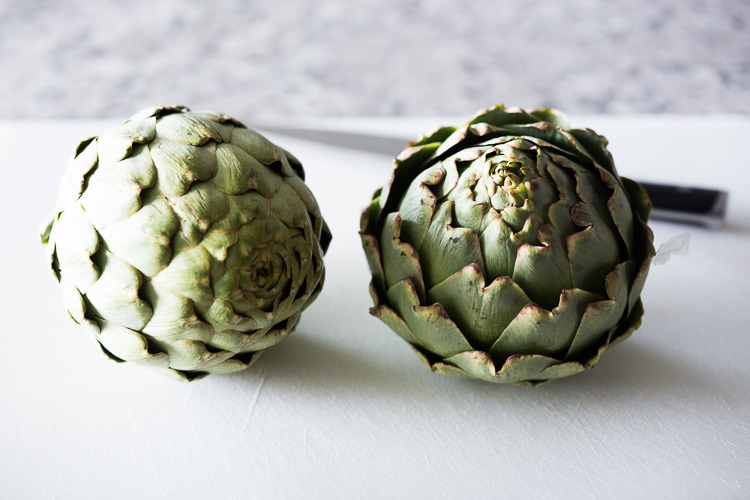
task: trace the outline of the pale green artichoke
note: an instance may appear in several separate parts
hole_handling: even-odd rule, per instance
[[[332,238],[313,195],[305,184],[303,168],[295,157],[231,117],[216,113],[194,113],[183,107],[157,107],[140,112],[109,133],[80,142],[63,178],[54,215],[41,236],[48,247],[50,265],[62,288],[65,304],[74,321],[87,326],[110,358],[159,367],[188,381],[212,373],[234,372],[248,367],[264,349],[284,339],[298,324],[301,312],[320,294],[324,278],[323,256]]]
[[[604,138],[587,129],[569,129],[565,115],[552,109],[527,111],[499,106],[481,112],[464,127],[443,127],[411,144],[396,159],[390,183],[377,192],[362,217],[361,238],[372,274],[371,293],[375,304],[371,312],[412,345],[424,362],[434,371],[448,375],[472,377],[494,382],[535,384],[577,373],[593,366],[608,346],[627,337],[640,325],[643,312],[640,296],[654,252],[652,234],[646,223],[650,209],[649,197],[637,183],[618,176]]]

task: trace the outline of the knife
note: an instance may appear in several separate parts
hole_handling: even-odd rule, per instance
[[[639,181],[647,192],[652,202],[651,218],[664,221],[691,224],[711,228],[717,228],[723,224],[728,200],[728,191]],[[326,129],[289,127],[274,125],[258,125],[259,130],[315,142],[394,157],[401,152],[410,141],[409,139],[355,132],[349,132]]]

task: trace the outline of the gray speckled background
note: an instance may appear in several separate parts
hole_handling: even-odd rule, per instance
[[[469,114],[497,102],[525,107],[554,106],[571,113],[750,113],[750,0],[464,0],[214,0],[210,1],[146,0],[110,1],[72,0],[0,0],[0,118],[126,117],[144,106],[182,103],[196,109],[212,109],[242,117]]]

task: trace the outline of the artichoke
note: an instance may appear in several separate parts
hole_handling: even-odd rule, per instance
[[[197,113],[180,106],[150,108],[137,113],[112,132],[79,143],[62,179],[56,209],[40,238],[48,246],[49,264],[60,285],[67,310],[76,323],[87,326],[109,358],[158,367],[187,381],[212,373],[228,373],[248,368],[264,349],[284,339],[298,324],[301,312],[320,294],[324,278],[323,256],[332,238],[313,195],[305,184],[303,167],[294,156],[229,116],[213,112]]]
[[[360,235],[372,275],[370,289],[374,304],[370,311],[410,344],[433,372],[503,383],[535,384],[578,373],[593,366],[608,346],[629,336],[641,323],[643,309],[640,297],[654,252],[652,232],[646,223],[651,206],[647,194],[637,183],[617,175],[605,138],[588,129],[571,129],[563,112],[550,109],[525,110],[500,106],[480,112],[463,127],[442,127],[412,143],[397,157],[389,185],[376,191],[371,203],[362,214]]]

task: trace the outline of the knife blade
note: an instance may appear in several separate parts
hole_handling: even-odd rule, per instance
[[[697,225],[710,228],[720,227],[724,223],[728,199],[728,191],[677,185],[638,181],[648,193],[652,203],[651,218],[664,221]],[[329,129],[290,127],[274,125],[259,125],[257,129],[267,132],[330,145],[394,157],[400,153],[412,139]]]

